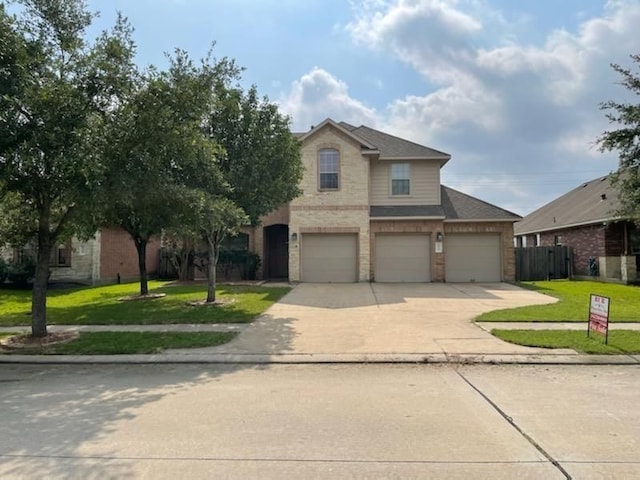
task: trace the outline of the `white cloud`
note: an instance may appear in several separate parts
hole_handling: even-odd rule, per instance
[[[592,144],[607,125],[598,102],[625,94],[615,83],[618,77],[609,67],[610,62],[628,64],[628,54],[640,51],[640,38],[636,31],[640,21],[640,3],[633,1],[612,1],[607,4],[601,17],[583,21],[576,32],[561,30],[551,32],[541,46],[519,44],[500,14],[481,1],[396,0],[392,2],[365,2],[364,8],[357,8],[357,18],[347,27],[355,42],[386,53],[411,66],[425,78],[425,89],[434,84],[437,88],[420,95],[412,95],[391,102],[383,124],[387,130],[450,152],[454,157],[446,168],[458,183],[457,172],[489,172],[493,187],[484,186],[485,198],[505,205],[505,198],[514,200],[522,213],[538,206],[544,194],[537,189],[562,193],[590,176],[597,176],[593,167],[601,164],[602,174],[615,167],[615,161],[598,153]],[[536,185],[527,185],[517,175],[510,178],[514,188],[509,187],[505,172],[547,172],[574,167],[576,175]],[[478,194],[477,179],[467,177],[466,191]],[[488,30],[497,41],[487,45]]]
[[[378,124],[378,115],[374,109],[353,98],[349,94],[347,84],[320,68],[316,67],[293,83],[290,92],[279,100],[281,110],[291,116],[294,122],[293,130],[305,131],[329,117],[337,121],[344,121],[358,125],[363,124],[374,126]]]

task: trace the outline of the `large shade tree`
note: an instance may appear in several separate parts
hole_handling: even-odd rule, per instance
[[[601,109],[608,111],[607,117],[612,124],[616,124],[620,127],[614,130],[605,131],[598,140],[601,150],[606,151],[616,151],[619,158],[619,164],[618,169],[612,177],[612,182],[618,191],[620,206],[618,213],[622,218],[632,219],[640,226],[640,105],[637,101],[637,95],[640,95],[640,70],[634,71],[630,68],[626,68],[614,63],[612,67],[621,77],[621,85],[636,95],[636,103],[608,101],[601,104]],[[636,65],[637,70],[640,66],[640,54],[630,55],[632,60]]]
[[[224,154],[220,160],[220,168],[224,179],[232,188],[229,198],[237,205],[245,211],[253,225],[258,224],[260,217],[272,211],[295,198],[300,192],[298,185],[302,177],[303,169],[300,158],[300,147],[298,139],[290,132],[288,117],[279,112],[277,105],[258,95],[255,85],[246,92],[239,88],[219,84],[216,90],[209,126],[211,138],[224,148]]]
[[[120,17],[112,30],[104,33],[92,43],[86,41],[86,30],[93,18],[81,0],[18,0],[18,14],[9,14],[4,3],[0,3],[0,199],[13,219],[4,235],[15,242],[33,241],[37,254],[32,300],[32,335],[38,337],[47,336],[46,311],[46,297],[51,250],[58,240],[71,235],[90,235],[95,232],[94,203],[96,189],[102,185],[106,168],[97,145],[104,124],[120,91],[127,89],[133,63],[134,47],[127,22]]]
[[[104,223],[111,225],[118,225],[129,233],[137,249],[140,277],[140,295],[148,294],[146,259],[147,244],[155,237],[159,237],[165,229],[181,230],[185,218],[191,218],[194,188],[216,195],[227,190],[219,172],[217,160],[221,152],[214,140],[203,134],[202,128],[211,104],[211,92],[216,84],[235,74],[237,67],[226,59],[219,61],[206,60],[196,66],[184,51],[176,51],[174,56],[169,57],[170,67],[165,71],[149,70],[139,75],[135,87],[119,103],[119,107],[110,124],[103,148],[113,170],[105,190]]]

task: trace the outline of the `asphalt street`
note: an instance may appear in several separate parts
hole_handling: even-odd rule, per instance
[[[0,365],[0,478],[262,478],[398,478],[551,479],[640,478],[640,370],[635,366],[417,365],[120,365],[6,365]]]

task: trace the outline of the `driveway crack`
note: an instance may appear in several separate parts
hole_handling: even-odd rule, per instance
[[[496,411],[524,438],[550,462],[554,467],[562,473],[567,480],[572,480],[571,476],[553,456],[543,448],[516,423],[511,416],[507,415],[502,409],[485,394],[469,380],[456,368],[455,370],[459,377],[473,389]]]
[[[372,282],[369,282],[369,285],[373,296],[375,300],[376,304],[377,307],[380,308],[380,303],[375,291],[374,287]]]

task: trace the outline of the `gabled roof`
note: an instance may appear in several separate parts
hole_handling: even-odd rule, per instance
[[[440,218],[446,221],[495,221],[500,222],[504,221],[515,222],[523,217],[486,202],[453,189],[445,186],[441,186],[441,205],[429,205],[375,206],[370,207],[370,216],[374,218]]]
[[[515,224],[513,232],[517,235],[522,235],[611,221],[616,219],[615,211],[619,206],[617,192],[612,186],[608,175],[584,183],[567,193],[536,210],[523,218],[523,220]]]
[[[445,215],[447,221],[464,220],[468,220],[515,221],[521,219],[522,217],[514,213],[446,186],[441,185],[441,202]]]
[[[307,132],[306,132],[299,137],[301,141],[303,141],[314,134],[319,131],[324,127],[328,125],[332,126],[361,145],[363,147],[369,150],[376,150],[375,146],[364,139],[352,133],[352,131],[346,128],[341,124],[336,123],[336,122],[329,118],[327,118],[317,126],[313,127]]]
[[[292,133],[298,138],[303,141],[327,125],[331,125],[360,144],[363,149],[368,151],[364,153],[378,153],[381,160],[390,159],[432,159],[440,161],[441,167],[452,157],[448,154],[362,125],[357,127],[344,122],[335,123],[332,119],[328,118],[305,133]]]
[[[344,122],[339,124],[359,137],[364,139],[377,147],[380,152],[380,159],[436,159],[441,161],[443,165],[452,157],[448,154],[398,137],[374,129],[363,125],[357,127]]]

